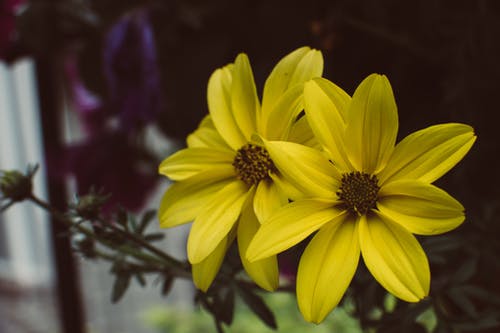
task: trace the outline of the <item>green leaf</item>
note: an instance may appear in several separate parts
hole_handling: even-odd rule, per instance
[[[143,274],[138,272],[139,273],[135,273],[135,277],[138,282],[141,286],[142,287],[146,286],[146,280]]]
[[[161,240],[165,237],[165,234],[161,233],[151,233],[144,236],[144,239],[149,242],[153,242]]]
[[[499,326],[500,324],[498,317],[498,314],[491,314],[493,315],[488,315],[481,318],[473,320],[460,323],[454,323],[453,326],[457,332],[461,332],[470,331],[476,332]]]
[[[277,329],[277,324],[273,313],[265,303],[262,298],[254,293],[245,286],[238,285],[238,287],[236,290],[242,299],[253,312],[269,327],[273,329]]]
[[[494,304],[495,305],[500,306],[500,296],[491,291],[482,288],[478,286],[472,285],[463,285],[462,288],[463,292],[470,296],[480,300],[486,303]]]
[[[116,303],[122,298],[129,286],[131,277],[130,273],[124,273],[122,274],[117,276],[113,286],[111,297],[111,301],[112,303]]]
[[[128,224],[126,226],[127,231],[131,230],[130,229],[135,233],[138,228],[138,225],[137,220],[134,216],[130,215],[128,217]]]
[[[166,274],[162,285],[161,294],[165,296],[166,295],[169,293],[172,287],[174,279],[174,276],[167,274]]]
[[[469,258],[469,259],[465,261],[453,275],[451,281],[455,284],[461,284],[465,282],[471,278],[475,273],[477,268],[477,260],[474,258]]]
[[[126,228],[127,228],[128,220],[128,215],[124,208],[120,206],[119,206],[117,211],[116,214],[116,219],[117,223],[121,225]]]
[[[221,304],[215,304],[221,306],[217,307],[221,310],[217,314],[217,318],[221,321],[228,325],[232,324],[234,314],[235,294],[233,289],[228,288],[225,290],[221,291],[220,299],[217,302]]]
[[[138,234],[142,234],[149,224],[155,218],[156,214],[156,210],[149,210],[144,213],[138,226],[136,230],[136,231]]]
[[[468,316],[473,317],[477,317],[477,313],[475,305],[474,305],[464,293],[461,287],[456,287],[448,290],[447,294],[456,306],[466,313]]]
[[[463,247],[463,242],[460,238],[452,236],[446,235],[442,235],[444,236],[440,236],[429,238],[424,238],[422,244],[429,256],[444,252],[451,251]]]

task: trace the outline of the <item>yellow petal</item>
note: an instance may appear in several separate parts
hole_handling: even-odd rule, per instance
[[[442,176],[459,162],[471,148],[476,139],[472,127],[464,124],[454,123],[449,123],[429,127],[411,134],[401,141],[396,147],[386,167],[378,176],[381,184],[390,181],[407,178],[412,179],[418,179],[429,183],[434,181]]]
[[[348,111],[348,115],[345,142],[350,160],[357,170],[372,174],[377,172],[384,167],[391,154],[394,149],[398,128],[398,121],[397,108],[390,83],[386,77],[382,75],[373,74],[369,76],[359,85],[354,94]]]
[[[234,117],[231,101],[232,74],[233,66],[230,65],[223,68],[216,70],[209,79],[207,91],[207,98],[209,110],[214,126],[227,143],[232,149],[236,150],[243,146],[246,142],[245,136],[241,131]]]
[[[285,197],[292,200],[297,200],[305,197],[304,193],[302,192],[285,179],[284,178],[279,172],[274,174],[274,172],[269,174],[273,182],[280,192],[284,194]]]
[[[330,223],[322,227],[307,246],[300,260],[297,276],[297,297],[299,308],[306,321],[317,323],[321,323],[328,314],[338,305],[351,281],[358,265],[360,254],[359,239],[356,220],[348,219],[340,223]]]
[[[321,51],[313,49],[307,52],[301,59],[293,73],[289,84],[289,88],[299,84],[302,84],[307,81],[313,78],[322,76],[323,70],[323,64],[324,66],[323,57]]]
[[[161,201],[158,214],[160,222],[160,227],[165,228],[173,227],[181,224],[193,221],[207,203],[211,201],[212,197],[225,186],[234,181],[231,168],[227,166],[226,170],[222,169],[216,169],[203,172],[186,180],[172,184],[165,193]]]
[[[265,148],[269,153],[274,164],[288,182],[308,195],[315,197],[328,198],[335,198],[341,177],[339,172],[329,160],[321,152],[309,147],[290,142],[276,141],[265,141]]]
[[[348,106],[351,98],[340,88],[326,79],[321,78],[317,78],[306,83],[304,87],[304,101],[307,120],[321,145],[328,151],[329,151],[334,163],[338,165],[342,170],[348,171],[352,171],[353,169],[345,151],[344,143],[345,121]]]
[[[296,85],[296,86],[286,91],[278,100],[270,111],[264,116],[268,118],[261,120],[267,124],[261,133],[266,139],[273,140],[282,140],[286,139],[294,122],[299,114],[303,109],[303,89],[302,85]]]
[[[265,290],[272,291],[278,287],[279,279],[279,274],[277,258],[275,255],[264,259],[252,262],[247,260],[245,254],[250,243],[253,237],[257,231],[260,225],[255,214],[254,214],[252,202],[249,200],[243,209],[238,225],[237,236],[238,247],[242,263],[245,270],[255,283]]]
[[[247,196],[248,188],[243,182],[236,180],[227,185],[216,194],[211,201],[207,204],[196,218],[190,231],[187,245],[188,259],[193,264],[201,262],[211,253],[224,237],[226,237],[239,217],[244,202]]]
[[[293,142],[314,148],[318,150],[322,148],[315,136],[307,120],[307,115],[299,118],[296,122],[293,123],[290,129],[290,133],[289,134],[285,141]]]
[[[198,128],[206,127],[211,129],[215,129],[215,127],[213,123],[212,116],[211,118],[210,114],[207,114],[202,120],[199,125]]]
[[[254,237],[247,251],[247,258],[251,261],[259,260],[284,251],[297,244],[326,223],[332,221],[342,220],[345,212],[333,207],[334,202],[330,201],[315,199],[308,199],[306,200],[300,200],[284,206],[275,213],[269,220],[264,222]]]
[[[196,287],[202,291],[206,292],[212,283],[216,276],[221,266],[227,249],[228,237],[224,237],[211,254],[207,256],[204,260],[199,263],[192,265],[192,273],[193,281]]]
[[[187,138],[187,144],[189,148],[197,147],[208,148],[213,148],[226,150],[231,151],[231,149],[220,135],[215,129],[207,127],[200,127],[194,132],[190,134]]]
[[[239,54],[235,60],[231,92],[231,102],[233,114],[237,124],[247,141],[249,141],[251,136],[256,130],[256,115],[260,108],[252,71],[248,58],[245,54]]]
[[[258,221],[261,223],[269,218],[271,214],[275,212],[279,208],[288,202],[287,197],[282,194],[279,190],[277,186],[272,182],[263,180],[265,181],[260,181],[257,187],[253,202],[253,208]]]
[[[456,200],[447,193],[437,187],[421,181],[415,180],[401,180],[388,183],[380,189],[377,207],[381,212],[399,224],[412,233],[424,235],[434,235],[444,233],[457,227],[465,220],[464,211],[464,207]]]
[[[178,181],[187,179],[201,172],[211,169],[226,169],[228,165],[232,165],[235,155],[233,151],[228,150],[200,147],[183,149],[171,155],[162,162],[159,167],[159,173],[169,177],[170,179]]]
[[[428,295],[430,283],[430,271],[426,255],[415,237],[402,227],[380,214],[373,213],[368,216],[362,216],[360,220],[360,239],[361,251],[365,264],[373,276],[384,288],[397,297],[408,302],[416,302]]]
[[[227,144],[217,131],[212,121],[212,117],[208,114],[203,118],[198,127],[196,131],[190,134],[187,138],[187,143],[188,147],[206,147],[227,150],[233,150]]]
[[[308,47],[302,47],[285,56],[274,68],[265,83],[263,94],[262,114],[267,115],[273,108],[285,91],[297,84],[302,83],[314,77],[322,76],[323,67],[323,59],[320,51],[312,50]]]

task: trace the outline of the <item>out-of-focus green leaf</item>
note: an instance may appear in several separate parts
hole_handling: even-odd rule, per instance
[[[142,234],[147,227],[150,223],[150,222],[154,220],[154,218],[156,215],[156,210],[147,210],[143,215],[140,221],[136,230],[136,231],[138,234]]]
[[[236,290],[242,299],[255,314],[268,326],[274,329],[278,327],[273,313],[265,303],[262,298],[247,288],[243,286],[239,286]]]
[[[146,235],[145,234],[144,238],[146,241],[151,242],[162,240],[165,236],[165,234],[161,233],[151,233]]]
[[[468,258],[459,268],[453,275],[451,278],[451,282],[454,284],[461,284],[465,282],[471,278],[475,273],[477,269],[477,260],[474,258]]]
[[[500,322],[497,314],[491,314],[478,319],[464,322],[460,323],[454,323],[453,325],[454,329],[458,332],[473,331],[477,332],[483,330],[499,326]]]
[[[455,288],[450,288],[447,293],[447,294],[454,304],[469,316],[473,317],[477,317],[477,311],[475,306],[470,300],[464,293],[462,288],[460,287],[453,287]]]
[[[135,273],[135,277],[138,282],[142,287],[146,286],[146,280],[143,274],[141,273]]]
[[[115,218],[117,223],[124,227],[127,227],[128,223],[128,215],[124,208],[120,206],[121,207],[118,207]]]
[[[425,327],[427,332],[429,333],[434,332],[437,325],[437,319],[436,314],[433,308],[434,307],[429,307],[426,311],[422,312],[416,319],[415,321]]]
[[[117,276],[113,286],[111,297],[111,301],[112,303],[116,303],[122,298],[129,286],[131,277],[129,273],[124,273]]]
[[[166,295],[169,293],[172,287],[174,281],[174,277],[172,275],[168,274],[166,274],[164,280],[162,284],[161,294],[165,296]]]
[[[475,298],[487,303],[493,304],[497,306],[500,306],[500,296],[482,288],[478,286],[472,285],[465,285],[461,287],[462,291],[471,297]],[[500,313],[500,308],[499,311]]]
[[[220,295],[220,299],[218,303],[220,303],[220,310],[218,314],[218,318],[227,325],[231,325],[234,316],[235,296],[234,290],[230,288],[226,288]]]

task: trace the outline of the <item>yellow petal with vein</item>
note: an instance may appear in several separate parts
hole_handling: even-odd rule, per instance
[[[321,76],[323,71],[323,57],[321,51],[312,49],[305,54],[302,58],[298,64],[296,69],[294,70],[289,84],[289,88],[303,83],[313,78]]]
[[[261,223],[266,220],[279,208],[288,202],[287,197],[283,194],[273,182],[264,180],[260,181],[257,187],[253,202],[253,208],[258,221]]]
[[[247,258],[251,261],[259,260],[284,251],[297,244],[325,224],[345,214],[345,212],[333,207],[334,201],[318,200],[310,199],[308,200],[300,200],[284,206],[277,211],[269,220],[264,222],[254,237],[247,251]]]
[[[396,147],[386,167],[378,176],[381,184],[390,181],[407,178],[410,179],[418,179],[427,182],[432,182],[438,179],[458,163],[466,154],[469,151],[476,139],[472,127],[464,124],[454,123],[435,125],[413,133],[401,141]]]
[[[304,193],[302,192],[285,179],[284,178],[281,174],[272,172],[274,173],[270,173],[270,176],[273,182],[280,192],[284,194],[285,197],[292,200],[297,200],[305,197]]]
[[[303,85],[296,85],[296,86],[286,91],[278,100],[273,108],[266,114],[267,118],[266,122],[267,126],[262,134],[266,139],[273,140],[283,140],[287,138],[291,128],[300,112],[303,110]]]
[[[158,214],[160,222],[160,227],[165,228],[173,227],[181,224],[193,221],[207,203],[209,203],[214,195],[225,186],[234,181],[231,168],[227,166],[226,170],[222,169],[209,170],[201,173],[186,180],[172,184],[165,193],[161,201]]]
[[[211,169],[225,169],[228,165],[232,165],[235,155],[234,151],[228,150],[200,147],[193,147],[180,150],[163,160],[159,167],[159,173],[169,177],[170,179],[178,181],[187,179],[201,172]]]
[[[323,59],[321,53],[316,50],[312,50],[308,47],[302,47],[292,52],[279,61],[267,79],[265,83],[263,95],[262,113],[267,115],[274,107],[277,102],[284,93],[295,84],[302,83],[311,78],[322,75],[323,67]]]
[[[199,263],[192,265],[192,273],[193,281],[196,287],[202,291],[206,292],[212,283],[216,276],[221,266],[227,249],[228,244],[228,237],[225,237],[217,246],[212,253]]]
[[[388,183],[383,186],[380,191],[377,207],[381,212],[399,224],[412,233],[423,235],[437,235],[451,230],[459,226],[465,219],[464,212],[464,208],[459,202],[444,191],[437,187],[421,181],[415,180],[401,180]]]
[[[388,80],[384,75],[373,74],[369,76],[359,85],[354,94],[348,111],[345,143],[350,160],[357,170],[371,174],[376,173],[384,167],[394,148],[398,129],[398,121],[397,108],[391,86]]]
[[[249,200],[244,207],[238,224],[237,235],[238,248],[243,266],[245,270],[255,283],[265,290],[272,291],[278,287],[279,279],[279,274],[277,258],[275,255],[264,259],[252,262],[248,261],[245,255],[249,244],[260,226],[260,224],[253,210],[252,200]]]
[[[206,148],[210,148],[221,149],[230,151],[232,150],[227,144],[217,131],[213,128],[205,127],[200,127],[194,132],[187,136],[187,144],[189,148],[197,147]]]
[[[226,66],[226,67],[216,70],[209,79],[207,91],[207,98],[209,110],[214,126],[230,147],[236,150],[243,146],[247,141],[244,135],[239,128],[233,113],[231,100],[232,74],[233,66],[231,65]]]
[[[294,143],[279,141],[265,141],[265,148],[269,153],[274,164],[288,182],[298,189],[304,192],[304,194],[314,197],[329,198],[335,198],[341,177],[339,172],[323,153],[312,148]]]
[[[324,319],[340,302],[356,271],[360,256],[359,238],[357,230],[357,224],[354,219],[350,218],[339,223],[330,223],[322,227],[307,246],[300,260],[297,276],[297,297],[299,308],[305,319],[310,322],[321,323]]]
[[[226,237],[236,222],[240,215],[243,204],[247,196],[248,188],[242,181],[235,180],[221,189],[203,209],[196,218],[190,231],[187,245],[188,259],[193,264],[201,262],[211,253],[224,237]]]
[[[415,237],[399,225],[380,214],[373,213],[368,216],[361,216],[359,228],[361,251],[365,264],[373,276],[384,288],[397,297],[408,302],[416,302],[428,295],[430,284],[430,270],[426,255]]]
[[[252,71],[248,57],[244,54],[239,54],[236,59],[234,65],[231,92],[231,102],[233,115],[237,125],[247,141],[249,141],[251,136],[256,130],[256,117],[260,107],[258,99]]]
[[[293,142],[314,148],[318,150],[322,149],[322,147],[319,143],[314,134],[307,120],[307,115],[299,118],[296,122],[293,123],[290,129],[290,133],[286,139],[286,141]]]
[[[349,171],[353,170],[346,153],[344,144],[345,120],[348,106],[351,100],[350,96],[337,86],[326,79],[320,78],[307,82],[304,87],[304,100],[306,116],[308,122],[321,145],[329,152],[334,163],[338,165],[342,170]]]

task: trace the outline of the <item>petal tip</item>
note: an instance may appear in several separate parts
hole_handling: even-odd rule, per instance
[[[192,242],[189,242],[189,238],[188,237],[187,252],[188,260],[192,265],[201,263],[209,254],[201,253],[203,252],[200,248],[200,247],[195,244],[192,244]]]

